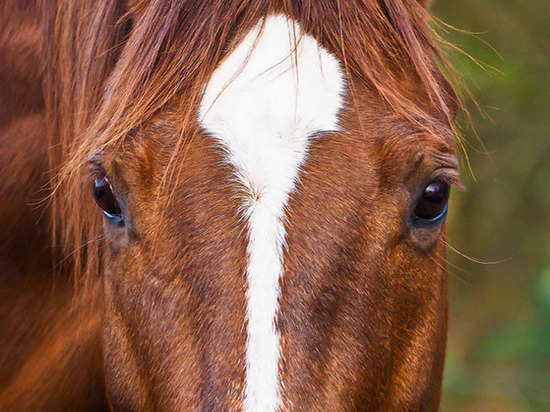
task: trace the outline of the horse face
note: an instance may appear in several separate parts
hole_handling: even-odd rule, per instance
[[[446,328],[447,289],[443,228],[449,184],[457,182],[457,163],[449,128],[423,129],[409,119],[396,114],[371,88],[356,81],[340,61],[286,17],[273,16],[247,34],[228,53],[205,84],[194,122],[182,129],[179,104],[169,105],[132,133],[120,149],[94,158],[96,200],[104,212],[104,229],[107,245],[104,265],[105,315],[103,330],[106,374],[111,402],[117,407],[137,408],[274,410],[278,408],[338,410],[361,408],[431,408],[438,404]],[[191,136],[178,146],[181,134]],[[420,86],[410,83],[403,86],[414,90]]]

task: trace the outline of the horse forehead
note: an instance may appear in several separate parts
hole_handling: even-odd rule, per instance
[[[337,116],[342,104],[345,84],[340,62],[312,37],[303,33],[297,23],[281,14],[266,18],[251,30],[240,43],[221,63],[211,77],[206,87],[199,113],[199,120],[202,126],[211,132],[254,139],[265,137],[277,137],[288,141],[317,132],[337,129],[338,121]]]

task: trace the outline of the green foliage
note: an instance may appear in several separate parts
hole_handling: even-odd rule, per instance
[[[463,122],[473,176],[463,167],[463,179],[468,189],[466,193],[453,193],[448,242],[464,255],[487,263],[479,264],[449,250],[451,270],[451,306],[448,356],[444,386],[443,410],[505,410],[515,411],[550,410],[550,47],[550,0],[435,0],[433,13],[444,22],[471,33],[460,32],[438,23],[444,38],[478,61],[448,47],[448,55],[477,101],[478,107],[470,100],[468,104],[475,132]]]

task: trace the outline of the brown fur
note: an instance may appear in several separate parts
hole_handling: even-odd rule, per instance
[[[246,234],[240,213],[239,189],[230,182],[231,167],[223,164],[223,154],[201,131],[195,121],[201,90],[220,60],[252,26],[269,13],[281,12],[290,16],[343,62],[349,81],[348,104],[342,115],[344,132],[315,140],[300,185],[290,204],[280,314],[283,358],[280,367],[284,410],[436,410],[439,401],[445,344],[447,301],[443,230],[412,229],[408,215],[418,193],[437,173],[451,183],[458,183],[452,134],[456,100],[437,63],[445,64],[433,42],[423,2],[401,0],[329,1],[265,0],[135,1],[131,2],[62,0],[43,3],[7,1],[1,6],[0,69],[0,158],[2,209],[0,248],[2,329],[0,364],[0,409],[95,409],[109,405],[117,409],[240,409],[244,382]],[[91,196],[90,181],[99,169],[107,172],[127,210],[128,224],[123,231],[104,224]]]

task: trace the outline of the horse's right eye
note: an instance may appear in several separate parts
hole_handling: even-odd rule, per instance
[[[111,222],[117,224],[123,224],[123,217],[122,212],[117,202],[110,184],[106,177],[102,176],[94,179],[93,188],[93,194],[96,202],[101,209],[105,217]]]

